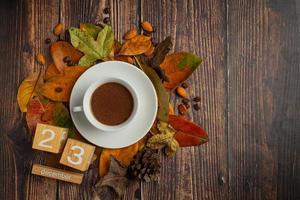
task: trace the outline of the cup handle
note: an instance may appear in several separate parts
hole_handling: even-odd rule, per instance
[[[72,111],[75,112],[79,112],[83,111],[83,107],[81,106],[77,106],[73,107]]]

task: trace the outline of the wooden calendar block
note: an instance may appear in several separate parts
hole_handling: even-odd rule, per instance
[[[58,153],[62,151],[65,142],[67,138],[68,130],[68,128],[63,128],[55,126],[43,124],[37,124],[37,125],[33,142],[32,148],[40,150],[54,153]]]
[[[86,171],[88,168],[92,160],[93,155],[95,150],[95,146],[73,139],[68,139],[66,144],[61,158],[60,161],[61,164],[77,169],[81,171]]]
[[[50,167],[37,164],[34,164],[32,168],[32,174],[33,174],[50,178],[69,182],[79,184],[82,182],[83,178],[83,174],[79,173],[72,172],[55,168]]]

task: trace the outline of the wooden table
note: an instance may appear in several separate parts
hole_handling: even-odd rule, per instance
[[[78,26],[80,22],[96,22],[104,19],[103,8],[111,6],[111,22],[117,38],[121,39],[125,31],[134,26],[138,26],[142,20],[150,20],[158,30],[153,34],[156,41],[160,41],[170,34],[174,41],[173,47],[176,51],[183,50],[195,52],[205,60],[188,81],[190,95],[201,97],[200,112],[189,112],[192,119],[203,126],[209,132],[210,142],[200,147],[182,148],[173,159],[162,158],[161,182],[157,183],[142,184],[128,189],[124,199],[149,199],[153,200],[184,199],[300,199],[300,30],[300,2],[296,0],[168,0],[111,0],[41,0],[33,1],[9,0],[1,2],[0,9],[0,71],[0,95],[0,199],[26,199],[30,200],[53,199],[91,199],[91,191],[97,177],[97,171],[94,165],[86,174],[84,182],[81,186],[30,175],[32,163],[44,163],[44,155],[31,149],[30,135],[26,131],[24,116],[19,110],[16,101],[16,93],[18,86],[27,74],[40,68],[33,57],[39,52],[48,53],[48,48],[44,41],[46,37],[56,40],[51,31],[58,22],[63,23],[65,27]],[[179,102],[179,98],[173,97],[175,103]]]

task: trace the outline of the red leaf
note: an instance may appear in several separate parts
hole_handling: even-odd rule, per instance
[[[187,134],[186,133],[181,131],[177,131],[175,135],[175,138],[178,142],[180,146],[180,147],[195,146],[200,145],[207,142],[208,140],[205,138],[195,136]]]
[[[193,146],[202,144],[208,141],[208,136],[205,130],[199,126],[192,122],[181,116],[171,115],[169,115],[169,123],[176,131],[175,137],[178,142],[181,146]]]
[[[28,127],[31,133],[34,133],[37,123],[41,123],[42,122],[41,117],[45,111],[45,109],[43,105],[39,99],[38,97],[32,99],[31,100],[28,105],[27,110],[26,119]]]

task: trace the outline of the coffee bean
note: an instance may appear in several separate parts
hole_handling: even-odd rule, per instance
[[[151,33],[146,31],[143,31],[143,35],[148,36],[148,37],[151,36]]]
[[[56,87],[55,90],[55,92],[59,93],[62,92],[63,89],[60,87]]]
[[[110,18],[109,17],[105,17],[103,20],[103,23],[108,24],[110,24]]]
[[[184,82],[180,85],[184,88],[188,88],[188,84],[185,82]]]
[[[71,57],[69,56],[67,56],[63,58],[63,62],[66,63],[67,63],[71,62]]]
[[[156,32],[156,28],[157,27],[153,26],[153,31],[151,32]]]
[[[201,100],[199,96],[196,97],[195,98],[194,96],[193,101],[197,102],[201,102],[199,101]]]
[[[71,61],[69,62],[67,62],[68,67],[69,66],[73,66],[75,64]]]
[[[46,44],[50,44],[51,43],[51,39],[50,38],[46,38],[45,41]]]
[[[187,105],[189,103],[189,99],[185,98],[183,98],[182,101],[183,104]]]
[[[65,32],[65,36],[64,40],[67,42],[71,43],[70,35],[69,30],[66,30]]]
[[[179,105],[178,106],[178,110],[181,115],[184,115],[187,111],[187,109],[185,105],[181,104]]]
[[[201,107],[197,104],[194,104],[193,107],[197,112],[200,108]]]
[[[103,11],[104,13],[105,14],[110,14],[111,10],[110,11],[110,7],[106,7],[106,9],[105,7]]]
[[[103,62],[101,59],[97,59],[95,62],[95,64],[97,64]]]

